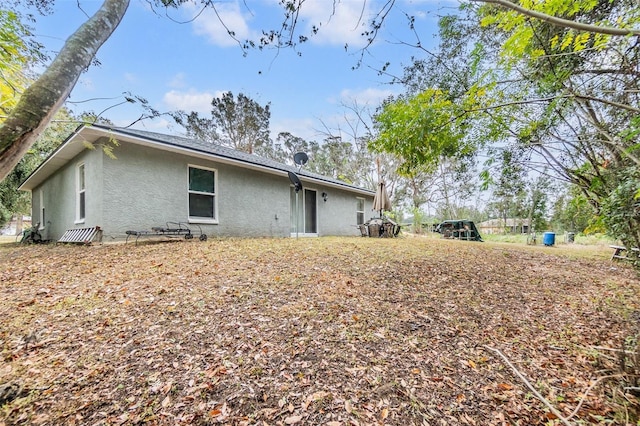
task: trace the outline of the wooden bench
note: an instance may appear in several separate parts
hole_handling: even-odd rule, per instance
[[[98,226],[88,228],[80,228],[70,229],[66,231],[63,235],[57,242],[60,243],[71,243],[90,244],[96,238],[98,242],[102,242],[102,229]]]
[[[628,250],[625,246],[610,245],[610,248],[614,249],[614,253],[612,254],[611,261],[618,260],[632,260],[632,258],[628,257]],[[630,249],[636,253],[640,252],[639,248],[634,247]]]

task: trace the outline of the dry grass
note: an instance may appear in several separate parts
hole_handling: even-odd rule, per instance
[[[550,248],[408,237],[397,239],[334,238],[304,239],[234,239],[133,245],[75,246],[0,246],[1,347],[0,384],[15,384],[15,395],[10,395],[0,411],[0,424],[221,424],[248,425],[325,424],[329,425],[410,424],[542,425],[558,421],[487,345],[500,350],[553,406],[572,422],[618,424],[638,421],[638,400],[625,387],[632,383],[633,364],[622,370],[616,352],[637,335],[640,288],[636,273],[627,265],[610,263],[608,250],[561,247]]]

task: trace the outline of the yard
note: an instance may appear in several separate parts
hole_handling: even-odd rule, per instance
[[[312,425],[458,425],[636,424],[640,407],[637,378],[640,359],[633,356],[640,327],[640,280],[628,264],[610,262],[608,249],[565,246],[549,247],[452,241],[428,238],[369,239],[356,237],[305,239],[233,239],[145,244],[110,244],[90,246],[32,246],[0,245],[0,341],[2,352],[0,367],[0,424],[93,425],[149,424]]]

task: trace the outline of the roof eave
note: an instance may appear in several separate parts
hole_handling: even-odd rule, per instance
[[[70,161],[83,150],[87,148],[87,143],[93,142],[99,138],[117,135],[118,139],[123,141],[166,151],[184,154],[189,156],[202,158],[208,160],[214,159],[219,162],[278,175],[286,176],[289,170],[286,166],[281,169],[248,162],[218,154],[199,150],[148,138],[120,132],[116,129],[99,126],[91,126],[83,125],[78,128],[19,186],[18,190],[31,191],[38,186],[59,169]],[[362,195],[373,196],[373,191],[343,183],[336,182],[320,177],[309,176],[299,172],[301,180],[336,188],[349,190]]]
[[[80,125],[73,133],[68,136],[66,140],[45,159],[25,180],[18,188],[18,190],[31,191],[43,182],[56,171],[67,163],[84,149],[88,146],[81,140],[76,140],[81,133],[86,133],[87,125]]]

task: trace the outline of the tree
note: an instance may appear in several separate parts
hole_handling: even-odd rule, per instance
[[[5,120],[6,115],[14,108],[18,98],[29,82],[23,72],[23,71],[33,56],[37,55],[37,52],[32,48],[24,40],[28,38],[30,34],[29,30],[22,23],[18,14],[7,10],[0,10],[0,54],[0,122]]]
[[[617,36],[612,31],[599,31],[609,22],[615,22],[628,34],[638,32],[628,29],[640,23],[640,14],[635,1],[616,1],[540,2],[532,5],[533,10],[542,13],[552,11],[556,14],[588,26],[558,26],[556,20],[530,20],[517,11],[498,12],[492,8],[482,9],[484,24],[503,40],[498,66],[519,77],[515,83],[519,94],[506,103],[517,104],[521,110],[516,120],[511,120],[507,127],[511,138],[509,142],[523,153],[521,158],[531,167],[546,167],[560,178],[577,186],[601,216],[610,234],[635,247],[640,241],[640,224],[633,207],[639,196],[627,184],[635,181],[640,160],[637,154],[640,130],[640,96],[640,72],[637,67],[640,55],[635,38]]]
[[[0,123],[0,180],[6,177],[33,144],[63,103],[75,85],[82,71],[90,65],[97,51],[118,26],[129,4],[129,0],[105,0],[100,9],[69,37],[59,54],[41,76],[24,91],[19,100],[6,119]]]
[[[466,8],[467,16],[441,19],[441,51],[436,54],[426,53],[436,60],[416,62],[405,75],[411,75],[416,69],[425,71],[420,77],[410,76],[410,96],[417,100],[421,93],[428,97],[414,107],[399,107],[386,117],[381,113],[383,126],[396,127],[396,145],[384,142],[387,149],[413,161],[412,167],[438,164],[438,157],[423,155],[447,144],[451,134],[468,139],[461,145],[471,149],[496,142],[489,154],[497,159],[505,149],[518,154],[511,160],[525,172],[546,170],[559,178],[578,186],[597,209],[608,207],[609,216],[626,221],[618,226],[607,220],[613,236],[635,246],[640,236],[640,228],[630,228],[629,208],[640,196],[631,193],[621,177],[632,180],[640,161],[636,153],[640,134],[639,73],[637,66],[640,53],[635,38],[616,36],[622,32],[601,30],[614,21],[629,35],[637,32],[626,30],[640,24],[640,14],[635,1],[554,1],[525,2],[532,13],[510,10],[502,11],[490,6],[477,9]],[[511,191],[512,202],[499,208],[503,217],[508,210],[522,214],[527,200],[526,193]],[[546,19],[552,13],[579,25],[564,25],[562,20]],[[457,107],[434,102],[436,92]],[[434,79],[427,73],[435,70],[449,78]],[[615,201],[609,198],[610,194],[627,194],[627,203],[619,196]],[[468,33],[490,43],[472,43]],[[428,114],[416,114],[420,106],[431,109]],[[544,20],[530,19],[541,14],[546,15]],[[423,120],[441,114],[443,119]],[[535,206],[536,200],[530,198],[530,204]],[[381,132],[380,142],[387,137]],[[623,209],[615,214],[611,209]]]
[[[619,182],[612,192],[603,202],[601,206],[602,210],[602,221],[611,235],[622,240],[624,244],[630,247],[640,247],[640,170],[637,168],[629,168],[624,170]]]
[[[559,229],[580,233],[601,232],[603,231],[598,223],[595,211],[587,199],[577,186],[569,185],[557,199],[553,206],[553,213],[551,220],[555,227]]]
[[[213,98],[212,103],[211,118],[200,117],[197,112],[173,114],[176,122],[185,127],[188,136],[201,140],[226,146],[234,149],[251,153],[263,146],[268,146],[270,142],[269,134],[270,104],[262,106],[242,93],[238,94],[237,101],[231,92],[225,92],[221,98]]]
[[[65,139],[78,125],[81,119],[76,118],[65,108],[61,108],[53,120],[6,178],[0,184],[0,227],[7,223],[14,214],[22,215],[31,212],[31,200],[27,192],[17,191],[19,186]]]
[[[510,9],[515,12],[518,19],[525,17],[532,17],[553,25],[589,33],[625,36],[640,35],[640,29],[620,27],[611,27],[606,25],[598,24],[594,25],[569,19],[553,16],[554,13],[560,15],[569,14],[581,9],[583,10],[592,8],[599,3],[589,0],[565,2],[552,1],[536,3],[528,2],[528,6],[533,8],[523,7],[517,4],[507,0],[470,0],[473,1],[494,4]],[[536,6],[541,10],[535,10]]]
[[[463,109],[448,98],[448,94],[438,89],[428,89],[414,96],[405,96],[395,100],[387,101],[374,117],[377,137],[370,142],[369,147],[376,152],[384,152],[396,154],[401,160],[400,173],[407,175],[419,167],[427,167],[433,169],[445,158],[468,154],[474,150],[473,146],[465,142],[463,124],[452,119],[463,114]]]
[[[302,138],[294,135],[288,132],[280,132],[277,136],[275,143],[273,145],[273,153],[266,157],[288,164],[293,165],[293,157],[298,152],[305,152],[309,158],[310,167],[313,167],[315,157],[319,149],[319,144],[314,141],[309,142]]]

